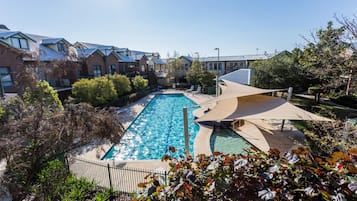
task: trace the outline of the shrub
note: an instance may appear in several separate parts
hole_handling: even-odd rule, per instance
[[[4,114],[4,110],[2,106],[0,104],[0,117]]]
[[[332,99],[333,102],[349,107],[357,109],[357,97],[352,95],[348,96],[344,95],[346,96],[341,96],[335,99]]]
[[[317,86],[312,86],[314,87],[309,87],[308,90],[308,94],[313,95],[318,94],[316,93],[321,93],[322,92],[322,88]]]
[[[74,98],[79,102],[86,102],[91,104],[95,106],[98,106],[107,104],[117,97],[117,93],[114,86],[113,82],[109,79],[104,77],[100,77],[98,78],[92,79],[90,80],[86,79],[82,79],[76,82],[72,85],[72,93]]]
[[[93,97],[92,91],[94,83],[92,80],[86,79],[80,79],[79,81],[75,82],[72,86],[72,94],[74,98],[75,98],[77,102],[85,102],[89,103],[92,102],[92,95]]]
[[[127,93],[131,91],[131,84],[129,78],[127,76],[118,74],[114,74],[114,75],[109,76],[109,78],[113,83],[118,96],[120,96]]]
[[[253,148],[252,150],[246,150],[246,155],[232,155],[215,152],[212,156],[198,155],[196,159],[189,157],[186,159],[178,161],[167,155],[162,160],[169,160],[170,170],[168,176],[169,181],[168,186],[164,186],[164,181],[158,175],[151,175],[152,180],[148,182],[138,184],[138,186],[144,188],[143,192],[138,194],[134,200],[357,200],[357,186],[356,177],[357,169],[354,164],[356,160],[357,149],[351,149],[348,153],[336,152],[326,159],[317,157],[313,157],[309,150],[302,148],[298,148],[282,156],[277,149],[271,149],[268,155]]]
[[[148,84],[148,80],[145,79],[141,76],[135,76],[133,80],[133,83],[135,90],[140,91],[145,90],[143,89],[147,88]]]

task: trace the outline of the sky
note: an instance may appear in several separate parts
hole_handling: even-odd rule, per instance
[[[302,36],[309,37],[311,33],[327,26],[327,21],[335,21],[334,16],[345,16],[351,18],[357,18],[357,0],[0,0],[0,24],[4,24],[12,30],[47,36],[64,38],[72,43],[79,41],[110,45],[151,52],[159,52],[162,57],[172,56],[175,52],[181,55],[191,55],[203,57],[217,55],[216,47],[220,48],[220,55],[241,55],[288,50],[298,47],[303,47],[306,43]],[[340,25],[336,21],[334,26]]]

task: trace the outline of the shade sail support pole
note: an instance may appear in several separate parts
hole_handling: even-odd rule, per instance
[[[183,112],[184,128],[185,144],[185,152],[187,158],[189,155],[189,137],[188,126],[188,122],[187,107],[185,107],[183,108]]]
[[[293,88],[291,87],[289,87],[288,90],[287,102],[289,102],[291,100],[292,96]],[[281,132],[283,132],[284,127],[285,123],[285,120],[282,120],[281,128]]]

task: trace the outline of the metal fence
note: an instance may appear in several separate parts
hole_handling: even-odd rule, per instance
[[[101,161],[90,161],[78,158],[67,158],[69,171],[74,174],[78,177],[82,177],[86,178],[90,180],[94,180],[98,186],[100,186],[113,189],[113,190],[127,193],[136,192],[143,189],[138,187],[139,183],[148,181],[152,178],[149,177],[145,178],[149,174],[158,176],[160,183],[167,183],[167,171],[158,169],[153,170],[148,169],[121,167],[120,164],[114,164],[109,162]]]

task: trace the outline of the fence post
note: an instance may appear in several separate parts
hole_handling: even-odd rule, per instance
[[[110,170],[110,166],[108,162],[107,167],[109,180],[110,188],[111,192],[113,190],[112,186],[112,182]]]
[[[165,186],[167,186],[167,171],[165,169]]]
[[[70,169],[69,165],[68,156],[66,155],[65,154],[64,159],[67,170],[68,173],[70,173]]]

